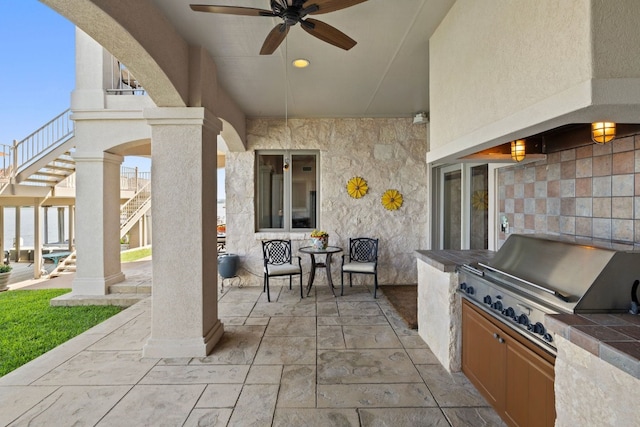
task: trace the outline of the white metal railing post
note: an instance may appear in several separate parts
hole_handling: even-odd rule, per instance
[[[13,182],[15,178],[15,172],[17,171],[18,163],[17,165],[18,159],[18,154],[17,156],[18,150],[18,141],[14,139],[13,144],[12,150],[11,169],[11,173],[10,175]]]

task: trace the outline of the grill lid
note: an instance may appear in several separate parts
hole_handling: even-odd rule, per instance
[[[640,252],[629,252],[555,240],[549,236],[527,235],[512,234],[489,263],[482,266],[487,269],[484,273],[511,287],[543,300],[566,312],[582,313],[628,311],[631,299],[631,289],[634,281],[640,278]]]

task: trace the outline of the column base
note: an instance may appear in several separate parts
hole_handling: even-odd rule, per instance
[[[224,331],[223,324],[218,320],[208,333],[204,337],[188,338],[177,338],[173,339],[167,338],[150,338],[145,345],[143,349],[143,357],[158,358],[205,357],[209,355],[222,336]]]
[[[107,295],[110,286],[125,280],[125,274],[120,272],[104,278],[76,278],[72,283],[72,293],[78,295]]]

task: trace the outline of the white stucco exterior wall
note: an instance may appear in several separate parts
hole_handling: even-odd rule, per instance
[[[633,0],[612,1],[608,0],[591,0],[592,10],[591,14],[593,46],[593,76],[600,79],[623,78],[640,78],[640,33],[637,29],[640,15],[640,2]]]
[[[458,0],[430,40],[431,148],[438,148],[469,133],[588,80],[591,75],[589,0],[545,0],[533,2],[525,0],[507,1],[490,1]]]
[[[428,162],[448,161],[519,138],[524,138],[566,124],[608,120],[620,123],[635,123],[640,112],[640,42],[637,30],[637,18],[640,14],[640,3],[633,0],[608,1],[604,0],[529,1],[523,0],[478,2],[470,0],[458,0],[430,39],[431,145]]]
[[[459,0],[453,7],[430,41],[432,57],[430,72],[431,80],[432,130],[432,147],[436,148],[475,129],[526,107],[585,80],[590,77],[590,60],[588,2],[583,0],[530,2],[526,1],[496,2],[481,2]]]

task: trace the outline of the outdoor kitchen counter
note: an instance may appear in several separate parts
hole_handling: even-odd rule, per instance
[[[554,342],[557,348],[557,356],[554,370],[555,376],[555,386],[556,427],[571,427],[581,425],[638,426],[637,408],[638,392],[640,388],[640,316],[627,314],[557,314],[546,316],[545,322],[548,330],[555,334]]]
[[[486,262],[492,258],[495,252],[486,250],[416,250],[418,277],[418,332],[421,337],[429,346],[431,350],[443,367],[452,373],[461,370],[461,354],[460,349],[462,304],[457,294],[458,284],[458,275],[456,267],[466,263],[479,262]]]
[[[487,262],[495,255],[495,251],[483,250],[417,250],[416,255],[418,259],[430,265],[443,272],[455,272],[456,267],[465,264],[476,262]]]
[[[563,314],[547,315],[547,328],[564,339],[636,378],[640,380],[640,315],[624,314]]]

